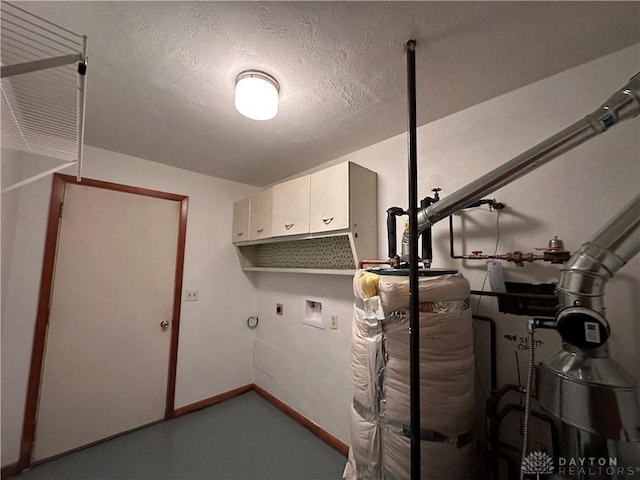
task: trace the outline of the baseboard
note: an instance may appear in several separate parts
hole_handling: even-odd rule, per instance
[[[347,457],[349,448],[345,443],[293,409],[289,406],[259,386],[254,384],[253,386],[253,390],[265,399],[297,422],[311,431],[315,435],[344,456]]]
[[[16,476],[20,471],[18,462],[14,462],[16,463],[9,464],[1,467],[0,473],[0,477],[1,479],[5,479],[11,477]]]
[[[179,408],[174,410],[173,418],[175,418],[207,407],[232,398],[252,390],[254,386],[253,384],[248,384],[232,390],[199,401]]]

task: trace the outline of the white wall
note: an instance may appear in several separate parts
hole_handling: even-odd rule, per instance
[[[277,273],[259,273],[257,277],[259,325],[256,331],[256,338],[270,346],[275,347],[271,358],[256,358],[256,371],[255,382],[286,403],[295,410],[346,442],[349,438],[350,423],[347,409],[351,390],[350,367],[350,345],[352,305],[352,280],[351,276]],[[322,311],[325,330],[302,324],[306,299],[322,302]],[[338,315],[338,330],[329,329],[328,320],[330,315]],[[278,316],[275,312],[276,302],[284,305],[284,315]]]
[[[432,187],[441,187],[443,197],[593,111],[640,69],[640,44],[548,78],[419,128],[418,135],[419,183],[421,196],[429,195]],[[349,340],[352,293],[350,280],[340,277],[260,273],[258,279],[258,311],[261,321],[256,337],[274,347],[269,376],[256,369],[256,383],[346,442],[349,438],[350,368]],[[557,234],[573,252],[640,190],[640,148],[639,121],[635,119],[622,124],[516,182],[490,195],[509,206],[500,215],[499,253],[517,250],[528,252],[547,245],[548,240]],[[638,378],[640,374],[639,323],[640,259],[633,259],[608,285],[606,302],[613,331],[610,343],[613,356]],[[322,167],[349,159],[378,173],[379,256],[386,258],[386,208],[407,205],[406,135],[401,135],[342,157]],[[518,381],[513,352],[520,354],[521,376],[525,376],[526,358],[514,343],[502,337],[506,334],[525,335],[526,318],[498,313],[494,299],[473,297],[473,311],[495,317],[498,322],[498,384]],[[493,253],[496,246],[496,214],[481,209],[456,219],[456,233],[466,241],[457,244],[458,252],[476,250]],[[450,260],[448,248],[448,225],[446,221],[434,226],[434,267],[456,267],[470,280],[473,289],[481,289],[485,275],[485,264]],[[325,299],[327,312],[340,315],[339,331],[320,330],[301,324],[302,306],[306,294]],[[539,283],[557,281],[559,267],[546,263],[519,267],[504,263],[506,280]],[[478,359],[485,391],[489,391],[486,326],[478,325]],[[537,336],[546,343],[537,352],[540,360],[560,348],[557,333],[545,330]],[[284,303],[285,316],[275,316],[275,303]]]
[[[255,287],[239,267],[235,251],[230,242],[233,202],[251,194],[256,188],[88,146],[85,156],[84,177],[187,195],[189,199],[183,289],[199,289],[199,302],[182,303],[177,372],[176,407],[180,407],[252,382],[253,372],[251,356],[254,334],[246,326],[246,318],[256,312]],[[18,459],[34,327],[35,322],[51,183],[51,175],[2,196],[2,466]],[[4,150],[2,154],[3,183],[38,170],[43,171],[53,163],[50,159]],[[75,174],[73,167],[63,173]]]

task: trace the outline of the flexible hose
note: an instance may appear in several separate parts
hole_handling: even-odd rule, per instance
[[[529,342],[527,375],[524,412],[523,429],[523,433],[522,456],[520,472],[520,480],[524,480],[524,469],[522,465],[529,449],[529,426],[532,388],[535,353],[535,348],[534,339],[535,331],[532,323],[530,320],[528,330],[528,338]]]

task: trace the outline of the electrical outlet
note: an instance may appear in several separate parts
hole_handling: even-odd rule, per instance
[[[284,311],[284,309],[283,304],[277,303],[276,306],[276,314],[282,316]]]
[[[185,301],[198,301],[198,290],[186,290],[185,293]]]
[[[331,315],[330,318],[330,328],[333,329],[338,329],[338,315]]]

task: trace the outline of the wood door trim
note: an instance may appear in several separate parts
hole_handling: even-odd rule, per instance
[[[181,201],[189,198],[187,196],[150,189],[103,181],[85,178],[80,181],[74,176],[56,173],[53,177],[60,177],[65,183],[69,183],[106,189],[152,197],[166,199],[168,200]]]
[[[55,261],[61,206],[63,202],[65,182],[59,175],[54,175],[52,184],[47,229],[45,239],[45,249],[41,277],[39,298],[33,344],[23,426],[22,437],[18,467],[19,471],[26,469],[30,464],[30,460],[33,447],[39,393],[46,335]]]
[[[176,387],[177,365],[178,346],[182,291],[184,258],[185,254],[186,236],[188,204],[188,197],[184,197],[181,202],[179,232],[178,235],[178,250],[176,258],[176,264],[175,283],[173,307],[172,331],[169,367],[167,389],[167,398],[165,410],[165,419],[172,419],[175,415],[175,393]]]
[[[188,205],[188,196],[180,195],[154,190],[85,178],[78,182],[75,176],[57,174],[53,175],[42,271],[41,276],[39,297],[32,352],[19,459],[17,463],[18,472],[30,467],[35,437],[35,432],[46,337],[59,231],[59,221],[66,183],[106,189],[181,202],[175,276],[173,314],[165,414],[165,419],[173,416],[177,363],[178,334],[180,321],[181,297]]]
[[[20,471],[18,467],[18,462],[15,462],[1,467],[0,474],[0,478],[3,480],[17,475],[21,472]]]

